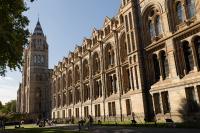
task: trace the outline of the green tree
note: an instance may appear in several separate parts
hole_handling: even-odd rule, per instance
[[[16,112],[16,100],[11,100],[11,101],[5,104],[0,110],[0,112],[5,113]]]
[[[23,48],[24,48],[28,41],[29,32],[27,28],[29,21],[27,17],[23,15],[23,12],[27,11],[28,9],[24,0],[0,0],[0,76],[5,76],[6,70],[7,67],[11,69],[12,70],[16,70],[16,68],[21,68],[23,61],[22,57],[23,55]],[[34,0],[29,0],[32,1]]]
[[[3,107],[3,105],[1,101],[0,102],[0,111]]]

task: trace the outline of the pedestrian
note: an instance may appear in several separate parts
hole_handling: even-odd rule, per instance
[[[89,121],[88,119],[89,125],[88,127],[90,127],[88,128],[92,127],[93,123],[93,119],[91,115],[89,115],[88,117]]]
[[[82,120],[79,120],[78,124],[79,132],[81,131]]]

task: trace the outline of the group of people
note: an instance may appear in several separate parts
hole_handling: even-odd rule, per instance
[[[48,126],[52,126],[54,123],[54,121],[46,119],[38,119],[36,123],[36,125],[38,125],[40,127],[45,127],[47,123]]]
[[[1,130],[5,130],[5,124],[4,120],[0,119],[0,126]]]
[[[89,129],[92,127],[93,123],[93,119],[91,115],[89,115],[87,119],[83,120],[82,118],[78,123],[79,131],[81,130],[82,126],[84,126],[84,123],[86,123],[86,125],[88,128]]]

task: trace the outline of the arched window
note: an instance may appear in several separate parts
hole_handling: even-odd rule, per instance
[[[53,85],[53,90],[55,94],[56,92],[56,82],[54,80]]]
[[[63,90],[66,86],[66,76],[64,74],[62,79],[63,83]]]
[[[153,40],[156,34],[155,33],[155,28],[153,23],[154,22],[150,20],[149,23],[149,31],[151,39],[152,40]]]
[[[120,39],[120,54],[121,62],[122,62],[126,61],[127,57],[127,46],[125,38],[125,35],[124,32]]]
[[[67,94],[63,93],[63,108],[66,104],[66,95]]]
[[[71,69],[68,73],[68,87],[72,86],[72,72]]]
[[[155,21],[156,23],[156,32],[157,36],[161,35],[163,31],[162,29],[161,18],[160,16],[157,16]]]
[[[183,53],[184,54],[185,68],[187,73],[193,70],[194,68],[194,63],[193,58],[192,51],[191,47],[190,47],[188,42],[186,41],[182,43]]]
[[[54,97],[53,104],[54,109],[56,106],[56,97]]]
[[[158,59],[156,54],[153,54],[153,62],[154,72],[155,80],[156,82],[160,80],[160,68]]]
[[[120,20],[120,24],[123,24],[124,22],[124,20],[123,15],[121,15],[119,16]]]
[[[37,56],[35,54],[34,58],[34,62],[36,65],[37,61]]]
[[[197,58],[196,56],[197,59],[198,69],[200,69],[200,36],[199,36],[195,38],[194,41],[195,50],[197,51],[195,51],[196,53]]]
[[[85,84],[84,87],[84,101],[86,101],[90,99],[90,89],[89,85]]]
[[[163,79],[166,79],[169,75],[169,68],[168,61],[165,51],[161,51],[160,54],[161,65],[162,69],[162,73]]]
[[[41,63],[44,64],[44,56],[42,54],[41,59]]]
[[[83,79],[85,79],[89,77],[89,67],[88,60],[85,59],[83,62]]]
[[[101,84],[101,80],[95,80],[94,83],[94,98],[97,99],[97,98],[102,96],[102,91]]]
[[[58,95],[58,104],[57,104],[59,108],[61,105],[61,95]]]
[[[113,49],[112,51],[111,49],[111,64],[112,66],[115,62],[114,55],[115,57],[114,53]]]
[[[61,88],[60,87],[60,78],[59,76],[57,83],[58,88],[58,92],[60,92]]]
[[[191,18],[195,15],[195,0],[186,0],[186,4],[188,12],[188,17]]]
[[[80,102],[80,89],[76,88],[75,91],[75,103],[78,104],[76,103]]]
[[[182,23],[184,20],[184,15],[182,3],[180,1],[176,3],[176,11],[177,15],[178,23]]]
[[[115,57],[114,51],[111,45],[112,44],[107,44],[106,48],[105,49],[105,53],[106,57],[105,55],[106,68],[108,68],[113,65],[114,65],[115,61],[114,57],[115,59],[114,55]]]
[[[108,51],[108,65],[111,65],[112,64],[112,60],[111,62],[112,58],[111,60],[112,56],[111,51]]]
[[[115,74],[113,76],[112,88],[114,93],[116,94],[117,92],[117,78]]]
[[[145,16],[144,15],[145,20],[144,21],[144,25],[148,40],[147,43],[151,42],[156,41],[162,37],[161,34],[162,36],[163,31],[161,18],[162,14],[158,7],[152,6],[149,10],[145,11],[147,12]]]
[[[99,53],[94,53],[93,58],[93,73],[95,74],[100,72],[100,60],[98,54]]]
[[[75,68],[75,82],[76,84],[79,80],[80,82],[80,72],[78,64]]]
[[[69,104],[70,106],[73,102],[73,99],[72,90],[69,90]]]

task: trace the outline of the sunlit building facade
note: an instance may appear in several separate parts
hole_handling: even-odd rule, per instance
[[[36,115],[40,118],[47,118],[51,117],[51,84],[50,80],[51,76],[51,71],[48,67],[48,45],[46,40],[46,36],[44,34],[41,26],[39,20],[38,20],[37,24],[32,35],[31,34],[30,40],[28,45],[24,50],[24,55],[23,57],[24,61],[22,75],[22,82],[19,87],[19,89],[17,93],[17,112],[23,113],[27,113],[31,114]]]
[[[31,103],[27,105],[37,105],[38,109],[44,108],[44,112],[51,112],[51,118],[63,120],[72,119],[78,120],[86,118],[90,115],[96,120],[107,121],[129,121],[134,119],[138,122],[149,121],[154,121],[163,122],[170,119],[177,122],[189,120],[194,121],[200,118],[200,27],[200,0],[122,0],[120,8],[116,16],[112,18],[106,17],[102,28],[98,29],[94,28],[90,38],[85,38],[80,46],[76,46],[74,51],[70,53],[65,57],[56,65],[51,74],[48,69],[47,64],[42,67],[41,71],[32,78],[28,74],[32,70],[39,70],[37,66],[31,68],[30,63],[34,63],[34,57],[28,54],[33,47],[28,48],[25,52],[25,61],[32,57],[32,62],[25,64],[23,75],[23,81],[17,95],[22,100],[18,100],[21,106],[18,109],[25,112],[32,109],[26,106],[29,99],[24,96],[30,96],[34,94],[34,98],[41,104]],[[42,94],[48,94],[47,101],[41,99],[37,99],[40,93],[36,93],[37,87],[35,91],[28,93],[30,84],[28,82],[37,85],[45,85],[41,88],[52,88],[47,90]],[[50,75],[51,77],[43,82],[40,78],[41,72],[45,72],[44,76]],[[44,52],[47,57],[47,45],[45,45],[46,52]],[[31,80],[34,79],[39,81]]]
[[[75,50],[56,65],[53,71],[52,82],[52,118],[68,119],[66,118],[84,119],[89,115],[93,116],[95,120],[116,121],[121,120],[129,120],[134,119],[139,122],[146,120],[151,120],[164,121],[167,119],[171,119],[175,121],[181,121],[195,118],[199,114],[200,92],[200,1],[196,0],[122,0],[118,14],[112,18],[106,17],[102,29],[94,29],[90,38],[85,38],[81,46],[76,46]]]

